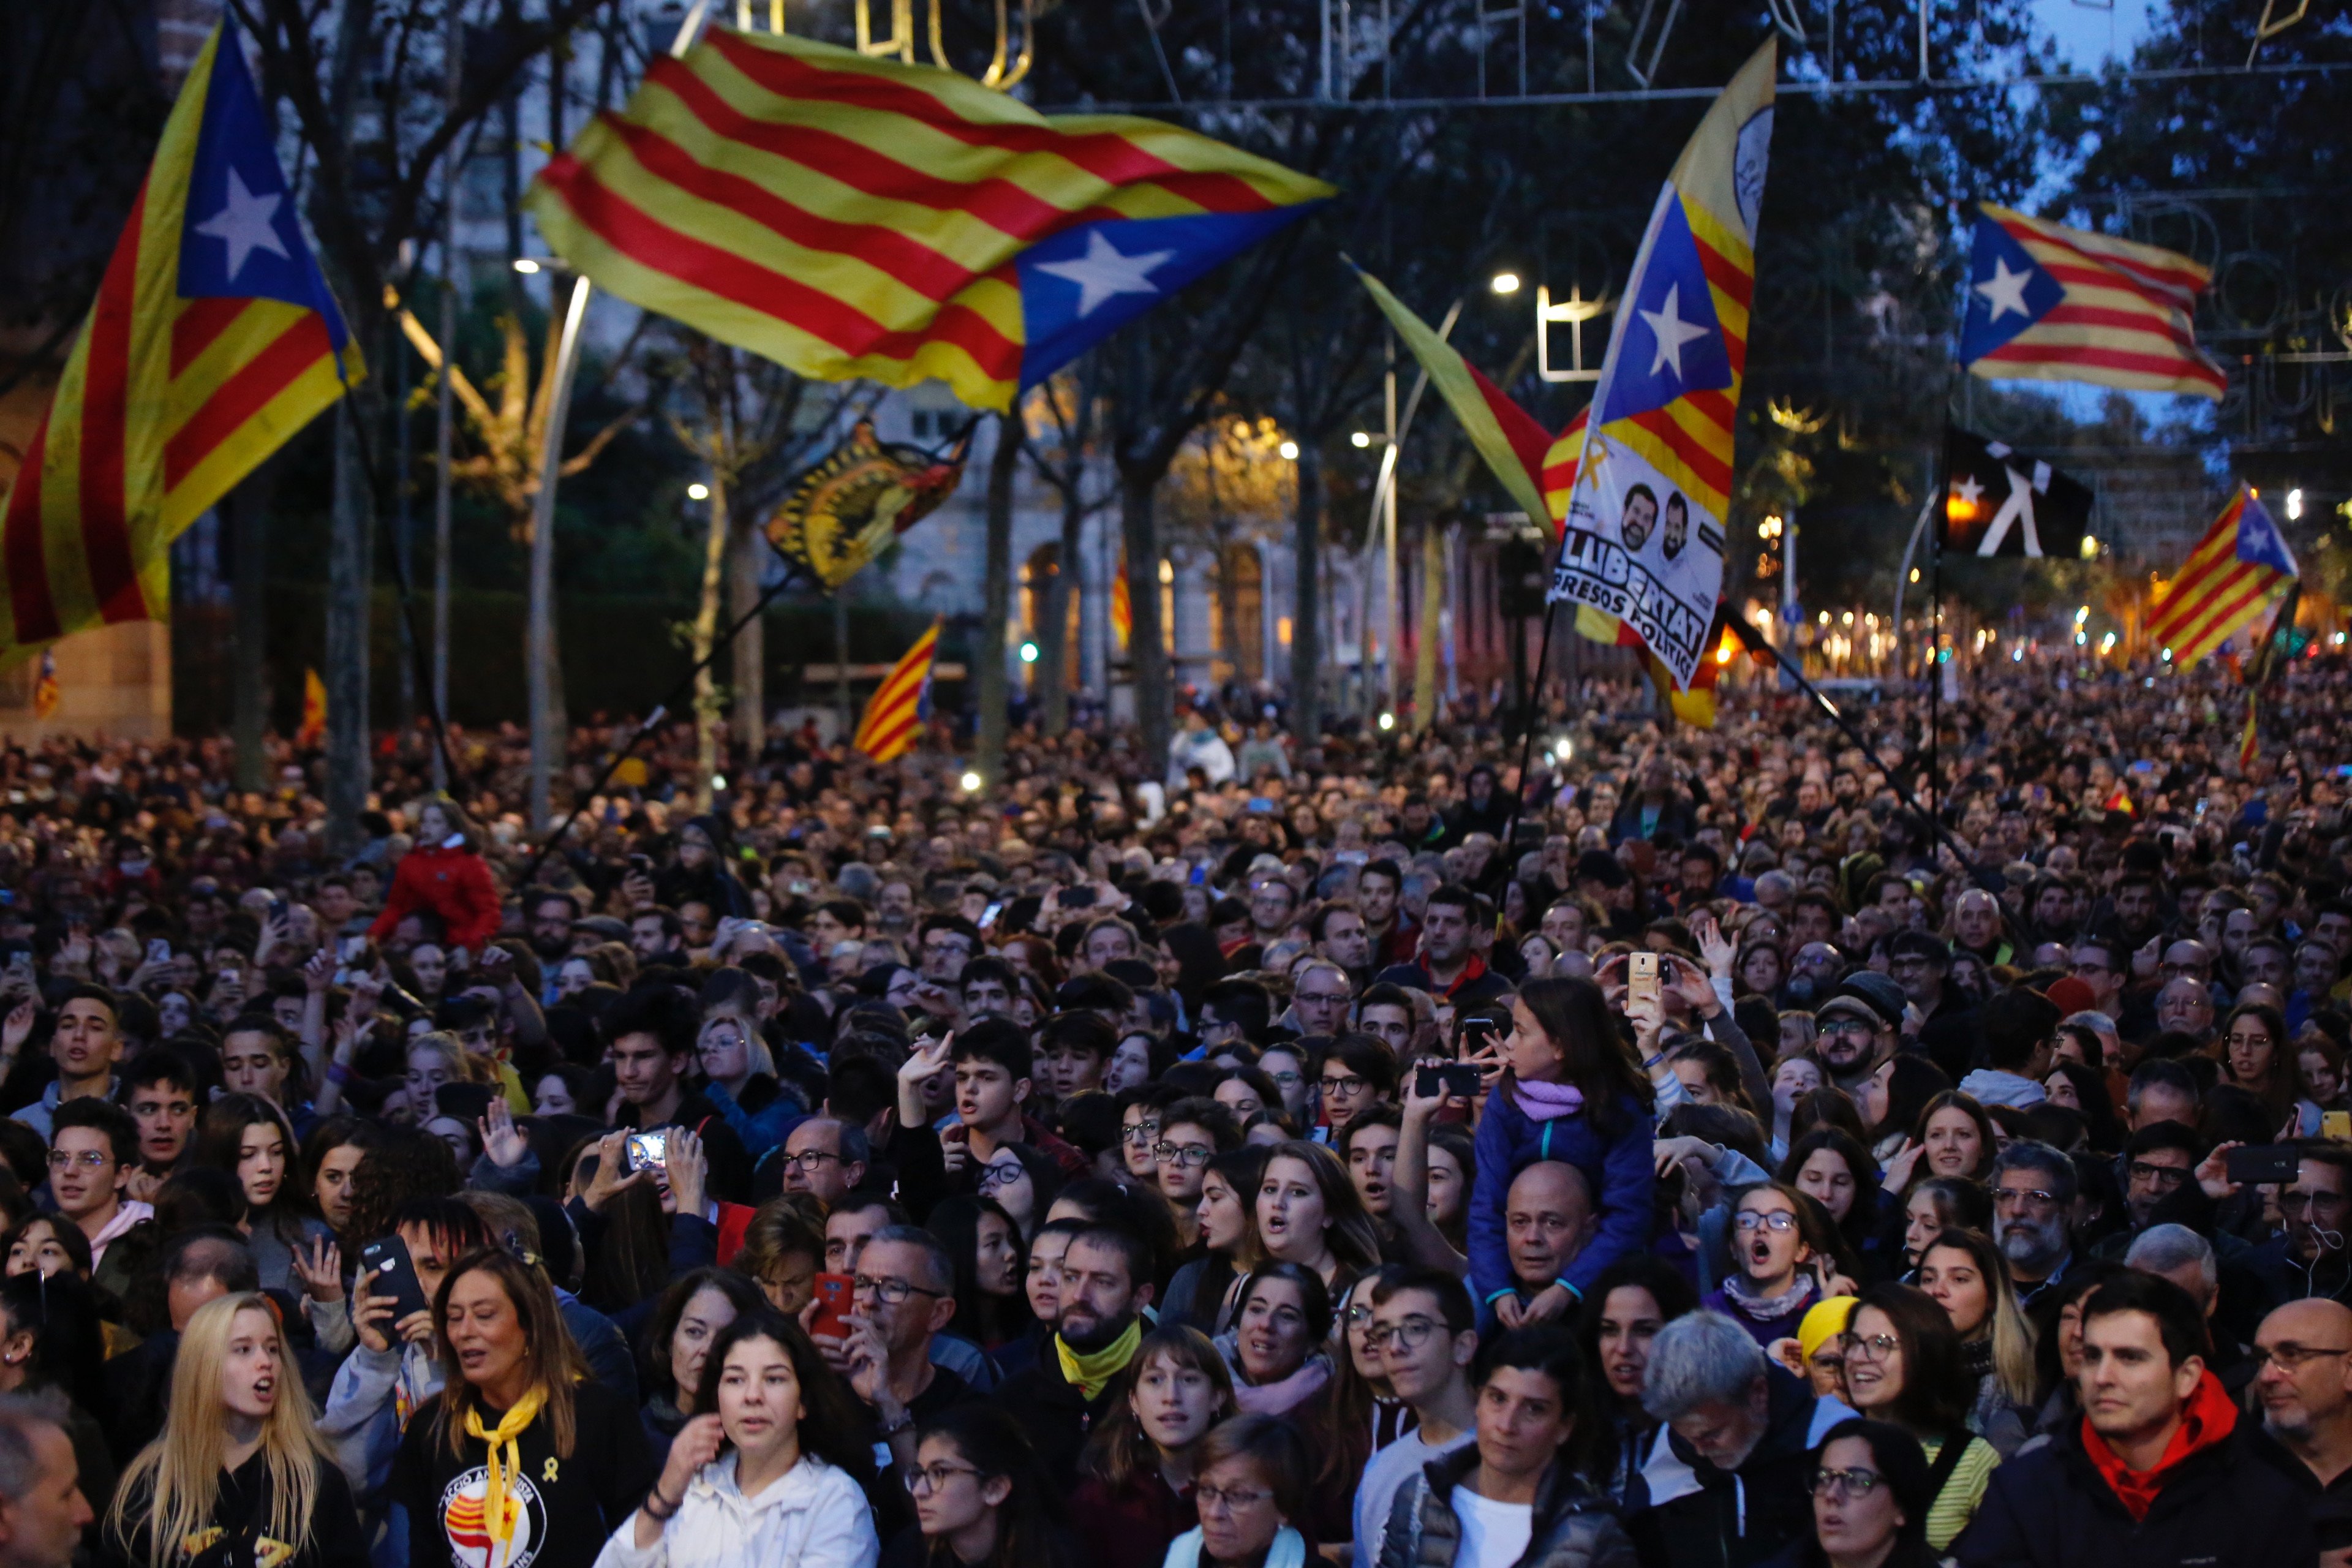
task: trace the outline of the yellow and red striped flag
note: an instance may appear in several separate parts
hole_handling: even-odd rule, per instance
[[[295,739],[295,745],[305,749],[317,746],[322,740],[326,730],[328,703],[327,693],[321,678],[314,668],[306,668],[301,717]]]
[[[37,718],[45,721],[54,714],[61,701],[61,687],[58,676],[53,649],[45,647],[42,651],[39,671],[32,694],[32,708]]]
[[[2147,636],[2168,652],[2176,668],[2189,668],[2262,614],[2275,591],[2299,576],[2299,569],[2281,533],[2251,489],[2242,485],[2167,587],[2163,599],[2149,610]]]
[[[1331,187],[1177,125],[1136,117],[1044,115],[952,71],[881,60],[803,37],[711,28],[683,58],[656,59],[624,111],[601,116],[539,175],[526,203],[552,247],[599,287],[817,380],[867,378],[896,387],[939,377],[969,406],[1002,410],[1105,334],[1335,195]]]
[[[1979,204],[1969,296],[1958,357],[1978,377],[2073,380],[2131,389],[2192,394],[2220,399],[2228,386],[2223,369],[2196,345],[2192,318],[2197,298],[2211,282],[2210,269],[2178,253],[2029,216],[1991,204]]]
[[[1131,591],[1128,582],[1127,559],[1123,549],[1113,578],[1110,597],[1110,619],[1118,648],[1125,651],[1131,643],[1133,622]]]
[[[1747,61],[1709,109],[1660,191],[1619,309],[1575,471],[1551,595],[1627,625],[1686,691],[1709,652],[1724,565],[1736,416],[1742,385],[1755,268],[1754,247],[1773,121],[1777,47],[1769,41]]]
[[[152,165],[49,405],[0,510],[0,665],[81,628],[163,616],[168,606],[168,545],[244,476],[337,398],[362,372],[356,349],[304,238],[232,20],[225,20],[205,46],[166,122]]]
[[[936,619],[894,667],[867,703],[851,744],[877,763],[889,763],[911,748],[928,713],[932,666],[941,623]]]

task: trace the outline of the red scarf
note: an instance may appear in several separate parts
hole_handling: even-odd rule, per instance
[[[2133,1470],[2111,1449],[2084,1416],[2081,1436],[2087,1457],[2137,1522],[2144,1521],[2167,1481],[2168,1470],[2188,1458],[2225,1439],[2234,1428],[2238,1413],[2212,1372],[2207,1370],[2183,1412],[2181,1419],[2157,1466],[2147,1471]]]

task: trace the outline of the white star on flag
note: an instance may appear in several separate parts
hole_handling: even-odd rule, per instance
[[[2008,268],[2005,258],[1995,257],[1996,270],[1991,278],[1973,285],[1973,289],[1986,300],[1990,308],[1989,320],[1997,322],[2004,314],[2011,312],[2028,316],[2032,315],[2024,299],[2024,290],[2035,274],[2032,268],[2021,273],[2012,272]]]
[[[1683,321],[1678,314],[1679,283],[1671,286],[1659,311],[1642,310],[1638,312],[1652,329],[1656,339],[1656,351],[1649,374],[1654,376],[1662,366],[1671,366],[1672,373],[1679,381],[1684,375],[1680,363],[1681,350],[1685,343],[1706,335],[1706,326]]]
[[[1081,319],[1115,296],[1127,293],[1157,294],[1161,290],[1150,280],[1149,273],[1175,256],[1173,250],[1161,250],[1129,256],[1118,250],[1098,228],[1088,231],[1087,254],[1082,258],[1036,264],[1036,270],[1077,284],[1081,289],[1077,313]]]
[[[224,206],[212,216],[197,226],[195,232],[222,240],[227,247],[226,277],[234,282],[254,249],[264,249],[284,259],[289,253],[274,226],[273,218],[285,195],[279,192],[259,196],[248,189],[233,165],[228,172],[228,183]]]
[[[1982,495],[1983,487],[1970,475],[1951,486],[1953,499],[1972,510]]]

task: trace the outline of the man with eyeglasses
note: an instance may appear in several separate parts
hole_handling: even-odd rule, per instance
[[[2198,1205],[2199,1199],[2182,1199],[2178,1196],[2189,1187],[2197,1166],[2204,1158],[2208,1147],[2190,1126],[2166,1120],[2140,1129],[2127,1141],[2124,1156],[2125,1196],[2128,1230],[2100,1243],[2092,1255],[2104,1258],[2120,1256],[2138,1234],[2173,1215],[2184,1204]]]
[[[1354,991],[1347,973],[1336,963],[1318,959],[1304,963],[1293,972],[1292,1014],[1301,1036],[1335,1036],[1346,1029],[1349,1007]]]
[[[781,1163],[782,1191],[809,1194],[830,1209],[864,1181],[871,1156],[865,1130],[828,1116],[812,1116],[796,1124],[776,1158]]]
[[[1370,1326],[1366,1334],[1372,1360],[1415,1418],[1415,1427],[1371,1456],[1354,1493],[1352,1562],[1356,1568],[1370,1568],[1381,1562],[1387,1524],[1397,1490],[1432,1461],[1456,1452],[1475,1441],[1475,1410],[1467,1372],[1479,1342],[1473,1302],[1460,1278],[1443,1269],[1419,1268],[1385,1270],[1370,1290]]]
[[[2070,973],[2091,987],[2095,995],[2091,1009],[2114,1017],[2121,1017],[2125,990],[2129,978],[2128,950],[2105,938],[2078,941],[2074,949]]]
[[[2263,1320],[2255,1335],[2253,1391],[2263,1422],[2247,1438],[2250,1449],[2286,1478],[2309,1506],[2324,1563],[2341,1568],[2352,1549],[2352,1309],[2333,1301],[2312,1300],[2281,1305]]]
[[[830,1341],[817,1341],[829,1360],[837,1358],[853,1392],[874,1413],[878,1460],[897,1465],[903,1476],[916,1461],[916,1429],[920,1423],[975,1394],[967,1379],[932,1358],[932,1341],[955,1315],[953,1263],[943,1244],[919,1226],[900,1224],[883,1226],[865,1245],[853,1266],[849,1334],[836,1352]]]
[[[960,916],[937,914],[926,918],[919,925],[917,959],[923,979],[930,984],[950,992],[954,991],[964,965],[980,953],[983,942],[976,925]]]
[[[1854,987],[1858,975],[1817,1008],[1817,1056],[1833,1084],[1850,1094],[1854,1093],[1894,1052],[1895,1026],[1902,1014],[1898,992],[1891,1013],[1885,1010],[1887,999]],[[1890,992],[1896,990],[1891,982],[1874,975]]]
[[[74,1223],[88,1239],[93,1261],[93,1282],[120,1295],[129,1284],[140,1247],[114,1248],[111,1244],[154,1214],[152,1205],[129,1199],[126,1189],[136,1166],[139,1143],[138,1126],[128,1112],[104,1100],[84,1097],[58,1107],[47,1161],[49,1187],[58,1213]]]
[[[1398,1080],[1397,1058],[1385,1041],[1370,1034],[1343,1034],[1323,1051],[1316,1066],[1315,1079],[1319,1094],[1323,1125],[1315,1131],[1318,1141],[1335,1142],[1352,1118],[1392,1100]]]
[[[2201,1047],[2210,1041],[2214,1034],[2215,1008],[2209,988],[2189,977],[2183,976],[2165,982],[2156,995],[2156,1024],[2158,1032],[2176,1032],[2190,1036]]]
[[[2241,1431],[2246,1423],[2210,1367],[2205,1321],[2189,1294],[2168,1279],[2129,1269],[2090,1293],[2082,1303],[2082,1362],[2076,1383],[2084,1418],[2056,1432],[2046,1445],[1998,1467],[1969,1527],[1950,1543],[1946,1560],[1966,1568],[2081,1568],[2084,1564],[2263,1568],[2316,1561],[2309,1511],[2289,1480],[2254,1457]]]
[[[2022,1306],[2060,1279],[2073,1260],[2069,1215],[2080,1184],[2071,1160],[2058,1151],[2036,1141],[2019,1140],[2003,1148],[1994,1161],[1990,1180],[1994,1207],[1994,1239],[2007,1263]]]
[[[2273,1300],[2283,1302],[2315,1298],[2341,1301],[2352,1297],[2352,1262],[2347,1262],[2347,1236],[2352,1229],[2352,1147],[2321,1141],[2307,1141],[2300,1146],[2296,1180],[2278,1194],[2277,1203],[2285,1225],[2283,1232],[2252,1252],[2246,1259],[2271,1289]]]

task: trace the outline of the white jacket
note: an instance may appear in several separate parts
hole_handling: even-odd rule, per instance
[[[868,1500],[846,1473],[809,1454],[755,1499],[745,1499],[736,1482],[737,1456],[731,1451],[701,1469],[689,1485],[679,1509],[652,1547],[635,1546],[636,1514],[625,1519],[597,1558],[595,1568],[874,1568],[880,1552]]]

